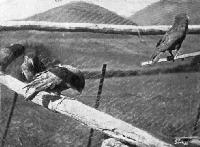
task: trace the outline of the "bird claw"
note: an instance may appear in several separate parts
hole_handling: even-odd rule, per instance
[[[25,101],[32,100],[34,96],[35,92],[35,90],[32,92],[33,91],[29,92],[30,89],[31,91],[31,86],[30,85],[27,85],[21,89],[26,89],[25,94]]]
[[[27,95],[26,93],[25,98],[24,100],[27,101],[32,100],[32,95]]]
[[[24,97],[26,98],[23,100],[27,101],[32,100],[32,96],[33,97],[31,93],[31,95],[27,93],[26,93]]]
[[[26,89],[25,93],[27,93],[29,90],[30,88],[27,84],[26,86],[21,89]]]
[[[173,56],[167,56],[167,61],[173,61],[174,62],[175,61]]]
[[[184,61],[184,58],[181,58],[181,61]]]

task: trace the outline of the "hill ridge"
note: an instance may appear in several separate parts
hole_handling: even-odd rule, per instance
[[[91,3],[83,2],[71,2],[66,4],[49,10],[42,13],[37,14],[33,16],[26,18],[25,20],[43,21],[60,22],[64,22],[83,23],[93,23],[110,24],[129,25],[136,25],[135,23],[130,20],[119,15],[107,9],[97,5]]]
[[[200,15],[199,17],[200,9],[200,1],[196,0],[180,0],[182,1],[176,0],[161,0],[157,2],[156,2],[137,12],[128,18],[139,25],[169,25],[173,23],[174,18],[178,13],[185,12],[189,15],[190,19],[190,24],[200,24]]]

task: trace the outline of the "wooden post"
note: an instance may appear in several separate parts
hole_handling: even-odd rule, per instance
[[[99,86],[98,90],[97,97],[94,108],[97,109],[99,107],[101,96],[103,85],[105,75],[106,71],[106,68],[107,64],[103,64],[101,77],[100,80]],[[87,147],[91,147],[92,138],[93,136],[94,130],[92,127],[90,130],[90,133],[88,141]]]
[[[9,116],[8,114],[8,119],[6,123],[5,129],[3,133],[3,136],[1,142],[1,147],[4,147],[6,139],[10,124],[13,114],[15,106],[17,100],[18,94],[15,92],[14,94],[13,101],[10,111]]]
[[[174,146],[163,141],[155,137],[149,133],[143,130],[133,126],[121,120],[115,118],[105,113],[101,112],[82,103],[76,100],[73,100],[63,96],[59,97],[56,101],[55,97],[51,100],[52,95],[46,92],[39,92],[32,101],[33,102],[42,106],[44,106],[44,102],[45,100],[46,107],[51,110],[55,111],[68,116],[74,119],[87,126],[100,131],[105,134],[116,139],[117,140],[128,143],[132,145],[136,145],[140,147],[174,147]],[[6,86],[10,89],[16,92],[21,95],[25,96],[26,92],[26,88],[23,88],[27,85],[11,76],[4,74],[0,73],[0,83]],[[33,90],[35,89],[31,89],[29,90]]]
[[[199,56],[200,55],[200,51],[199,51],[197,52],[196,52],[185,54],[180,55],[174,58],[174,60],[183,59],[190,57]],[[152,61],[144,61],[146,62],[142,62],[141,65],[141,66],[152,65],[153,64]],[[162,58],[157,61],[159,62],[168,62],[166,61],[170,62],[172,61],[168,61],[167,58]]]

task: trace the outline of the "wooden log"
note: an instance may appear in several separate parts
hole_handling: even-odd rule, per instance
[[[55,111],[68,116],[79,121],[81,123],[87,126],[100,131],[116,139],[117,140],[128,143],[132,145],[136,145],[140,147],[173,147],[173,145],[167,143],[155,137],[149,133],[143,130],[133,126],[121,120],[115,118],[105,113],[99,111],[80,102],[63,96],[59,97],[59,99],[50,99],[52,95],[46,92],[39,92],[32,101],[33,102],[42,106],[44,106],[44,104],[47,104],[46,107],[51,110]],[[9,75],[4,74],[0,72],[0,83],[6,86],[10,89],[16,92],[21,95],[25,96],[26,92],[26,91],[27,90],[22,88],[26,86],[26,84]],[[35,89],[30,89],[31,91]],[[47,100],[45,99],[49,98],[48,100]],[[48,101],[48,105],[46,102]]]
[[[174,60],[183,59],[190,57],[194,57],[200,55],[200,51],[199,51],[197,52],[196,52],[185,54],[180,55],[174,58]],[[141,65],[142,66],[148,65],[152,65],[153,64],[152,61],[144,61],[146,62],[142,62]],[[172,61],[168,61],[167,58],[161,58],[157,61],[160,62],[166,62],[166,61],[170,62]]]
[[[53,31],[62,32],[87,32],[102,33],[121,34],[125,34],[138,35],[139,32],[142,35],[161,35],[165,33],[171,26],[169,25],[162,25],[144,26],[124,25],[101,24],[83,23],[59,23],[55,22],[37,21],[0,21],[0,31],[6,31],[27,30],[31,30],[46,31],[55,32]],[[189,25],[189,29],[188,33],[191,34],[200,34],[200,25]]]

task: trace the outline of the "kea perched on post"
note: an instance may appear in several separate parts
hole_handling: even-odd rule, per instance
[[[174,24],[172,26],[158,42],[156,46],[156,48],[151,58],[152,62],[155,63],[159,60],[160,56],[166,51],[168,51],[169,52],[171,56],[167,56],[168,60],[173,60],[174,62],[174,56],[172,52],[174,49],[176,52],[175,57],[177,56],[182,43],[186,36],[186,35],[188,28],[188,24],[189,18],[186,13],[181,13],[175,16]]]
[[[78,69],[69,65],[65,65],[57,64],[59,65],[55,65],[44,71],[37,74],[36,74],[35,78],[24,88],[27,88],[27,92],[30,88],[34,88],[36,90],[31,94],[27,95],[25,99],[27,100],[31,100],[38,92],[43,91],[52,92],[58,95],[64,90],[71,88],[72,89],[76,91],[80,94],[84,88],[85,84],[85,79],[83,73]]]

